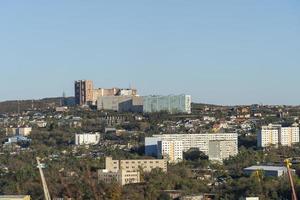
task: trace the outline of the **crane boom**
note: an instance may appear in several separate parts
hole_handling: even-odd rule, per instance
[[[40,158],[38,157],[36,157],[37,162],[41,178],[42,182],[43,188],[45,199],[46,200],[51,200],[51,199],[47,185],[46,181],[42,168],[40,161]]]
[[[290,168],[291,168],[291,163],[289,159],[286,159],[285,161],[287,169],[288,177],[289,177],[289,181],[291,186],[292,192],[292,200],[297,200],[297,195],[296,193],[294,184]]]

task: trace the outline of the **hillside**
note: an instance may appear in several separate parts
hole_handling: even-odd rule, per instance
[[[33,109],[36,110],[51,108],[55,108],[56,106],[60,106],[62,102],[62,98],[60,97],[56,97],[52,98],[47,98],[36,100],[22,100],[16,101],[18,100],[0,102],[0,113],[2,113],[15,112],[15,113]],[[73,98],[71,97],[67,97],[69,98],[65,98],[65,102],[71,102]]]

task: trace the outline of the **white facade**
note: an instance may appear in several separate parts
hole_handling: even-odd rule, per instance
[[[295,143],[299,143],[299,127],[283,127],[280,125],[275,125],[271,124],[267,126],[263,126],[257,137],[258,145],[260,147],[266,147],[271,146],[273,145],[278,146],[279,144],[283,146],[291,146]]]
[[[175,163],[179,162],[183,160],[183,142],[181,141],[163,140],[162,141],[158,141],[158,145],[157,143],[158,149],[158,157],[162,158],[166,158],[170,163]]]
[[[282,127],[281,130],[281,132],[279,136],[279,141],[282,146],[292,146],[292,144],[300,142],[299,141],[299,127]]]
[[[85,133],[81,134],[75,134],[75,144],[78,145],[95,145],[99,143],[100,141],[100,133]]]
[[[204,134],[172,134],[154,135],[151,137],[146,137],[145,140],[145,151],[146,155],[148,153],[155,154],[154,149],[158,147],[156,146],[155,148],[155,140],[157,141],[156,142],[165,140],[176,141],[182,141],[182,147],[184,152],[187,151],[192,148],[197,148],[204,153],[209,156],[209,145],[210,141],[227,141],[229,142],[225,142],[220,146],[222,149],[226,149],[227,153],[224,153],[224,156],[222,156],[222,159],[226,159],[230,156],[235,156],[238,152],[238,134],[236,133],[206,133]],[[157,152],[156,152],[157,155],[159,153]]]

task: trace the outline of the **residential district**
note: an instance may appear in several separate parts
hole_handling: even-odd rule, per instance
[[[74,97],[51,98],[39,100],[2,102],[0,108],[0,200],[76,199],[149,200],[167,200],[174,199],[183,200],[232,199],[236,200],[295,199],[300,195],[300,162],[299,127],[300,107],[280,105],[276,106],[262,105],[227,106],[192,103],[192,96],[185,94],[140,96],[137,89],[129,88],[96,88],[91,80],[79,80],[74,83]]]

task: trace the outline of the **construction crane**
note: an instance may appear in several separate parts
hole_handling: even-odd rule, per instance
[[[291,186],[292,192],[292,200],[297,200],[297,197],[294,184],[293,177],[292,179],[291,167],[292,163],[291,165],[290,159],[286,159],[285,162],[287,168],[288,178],[289,176],[289,181]]]
[[[43,171],[43,166],[40,162],[40,158],[38,157],[36,157],[37,162],[40,174],[42,182],[43,188],[45,199],[46,200],[51,200],[50,194],[48,189],[47,185]]]

